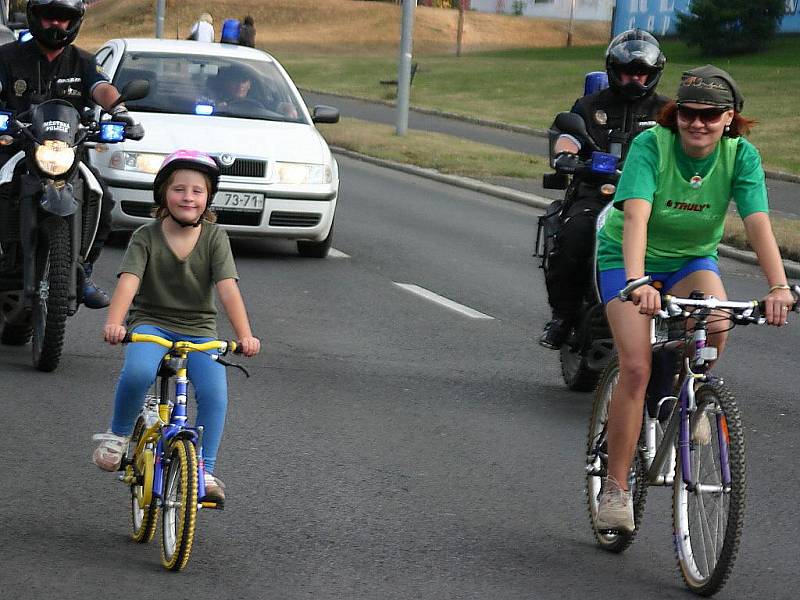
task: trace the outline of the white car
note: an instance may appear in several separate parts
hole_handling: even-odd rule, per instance
[[[330,249],[339,187],[338,165],[314,123],[339,121],[339,110],[325,106],[315,106],[311,114],[285,70],[271,55],[252,48],[226,44],[154,39],[116,39],[106,42],[96,55],[98,62],[120,91],[128,81],[143,79],[150,82],[150,91],[144,99],[125,103],[132,116],[144,126],[145,138],[111,145],[98,144],[90,153],[90,162],[98,168],[117,200],[113,213],[114,230],[131,230],[149,221],[153,205],[153,178],[165,156],[182,147],[215,155],[221,167],[220,189],[212,201],[219,222],[232,237],[273,237],[296,240],[298,251],[303,256],[324,258]]]

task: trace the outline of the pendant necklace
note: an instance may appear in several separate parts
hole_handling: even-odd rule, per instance
[[[703,179],[697,172],[690,180],[689,182],[692,189],[699,189],[703,183]]]

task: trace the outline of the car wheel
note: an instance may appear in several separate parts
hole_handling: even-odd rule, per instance
[[[332,245],[332,242],[334,227],[332,223],[328,234],[324,240],[317,242],[298,240],[297,245],[298,252],[302,257],[309,258],[326,258]]]

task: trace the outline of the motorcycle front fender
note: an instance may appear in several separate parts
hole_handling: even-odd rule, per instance
[[[52,214],[63,217],[71,215],[75,213],[79,206],[79,202],[75,199],[72,183],[65,183],[61,188],[57,188],[53,183],[47,183],[44,188],[40,201],[40,205],[43,210]]]
[[[18,163],[26,157],[24,151],[20,151],[10,158],[0,169],[0,185],[6,184],[12,181],[15,169]]]

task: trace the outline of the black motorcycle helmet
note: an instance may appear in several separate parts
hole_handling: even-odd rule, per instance
[[[647,96],[653,92],[661,76],[666,60],[655,37],[645,30],[637,29],[630,29],[616,36],[609,45],[606,52],[606,67],[610,88],[629,100],[635,100]],[[648,76],[645,86],[633,81],[624,85],[620,75],[626,71],[633,72],[646,72]]]
[[[72,43],[77,36],[85,13],[85,6],[83,0],[28,0],[26,9],[29,29],[34,39],[45,47],[53,50],[64,47]],[[69,21],[68,27],[64,30],[54,27],[44,28],[41,21],[42,18],[55,18]]]

